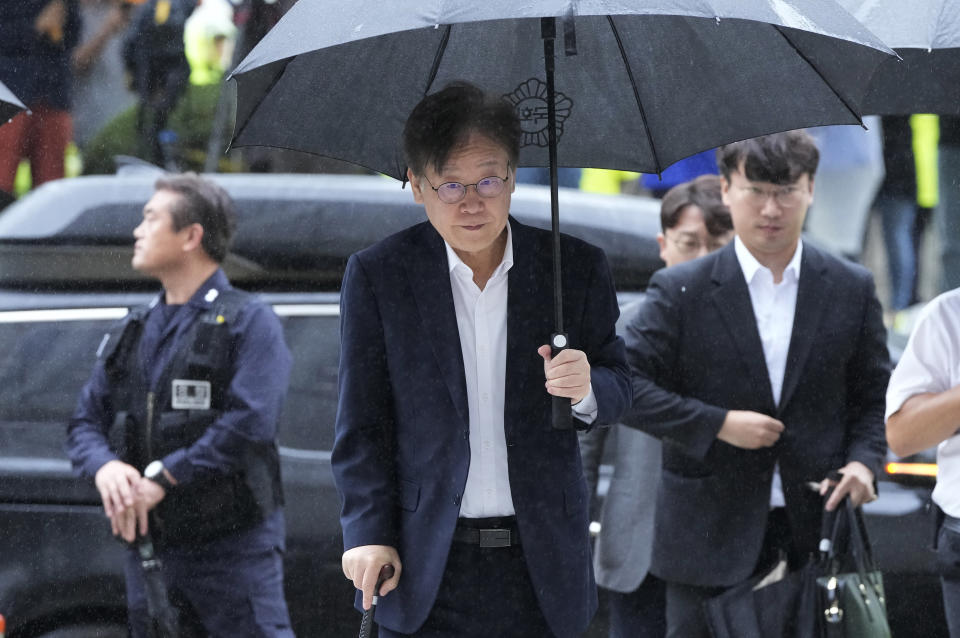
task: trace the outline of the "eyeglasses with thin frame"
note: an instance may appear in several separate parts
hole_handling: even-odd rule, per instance
[[[424,176],[425,180],[436,193],[442,203],[453,204],[463,200],[469,186],[473,186],[480,197],[489,198],[496,197],[502,193],[505,185],[509,178],[509,165],[506,177],[492,176],[486,177],[475,183],[465,184],[457,182],[445,182],[435,187]]]
[[[751,204],[759,207],[765,205],[769,197],[773,197],[774,201],[780,206],[784,208],[791,208],[800,204],[803,199],[803,190],[799,187],[791,185],[777,186],[769,190],[753,185],[747,186],[740,186],[739,189]]]
[[[687,256],[699,254],[705,246],[708,253],[719,249],[726,245],[726,241],[712,238],[704,243],[698,238],[683,234],[678,236],[669,232],[664,233],[666,238],[672,242],[680,253]]]

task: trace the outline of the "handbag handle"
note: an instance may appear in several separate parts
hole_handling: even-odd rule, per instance
[[[834,518],[831,536],[831,545],[827,556],[832,574],[836,574],[839,570],[841,560],[847,556],[852,558],[857,572],[863,577],[876,569],[873,558],[868,533],[849,497],[845,497],[842,501]],[[841,542],[846,539],[846,543]]]

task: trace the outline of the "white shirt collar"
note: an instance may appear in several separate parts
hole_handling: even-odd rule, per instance
[[[758,261],[744,244],[739,236],[735,236],[734,241],[734,247],[737,258],[744,275],[746,282],[750,284],[760,269],[763,269],[769,272],[770,270]],[[798,240],[798,244],[793,256],[784,271],[784,279],[791,275],[794,282],[799,280],[801,258],[803,245],[802,240]]]
[[[509,221],[506,225],[507,233],[507,237],[503,256],[501,262],[491,277],[495,276],[510,269],[513,263],[512,230]],[[444,240],[448,261],[448,272],[452,273],[457,267],[461,265],[468,270],[472,271],[459,257],[449,243]]]

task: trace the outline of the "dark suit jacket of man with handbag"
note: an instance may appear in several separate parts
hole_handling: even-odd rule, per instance
[[[520,132],[512,107],[468,85],[455,85],[426,97],[411,115],[405,138],[415,200],[424,203],[429,219],[350,257],[341,294],[340,398],[332,463],[343,506],[344,572],[358,587],[357,604],[368,607],[380,566],[391,563],[397,572],[381,589],[376,614],[381,636],[578,636],[586,629],[597,605],[587,529],[587,495],[575,431],[551,427],[551,394],[571,397],[575,418],[598,425],[617,421],[629,404],[629,381],[622,340],[616,336],[617,300],[604,254],[599,249],[567,236],[562,239],[564,322],[573,349],[551,358],[546,344],[552,331],[551,234],[518,223],[507,215]],[[431,136],[445,138],[448,147],[423,162],[409,148],[437,142]],[[564,378],[589,379],[590,397],[580,392],[566,392]],[[577,416],[587,401],[595,401],[594,415]]]
[[[634,404],[625,421],[662,439],[663,449],[652,572],[667,581],[668,636],[709,636],[701,611],[703,601],[752,576],[783,549],[795,564],[817,546],[823,500],[807,483],[818,482],[820,493],[826,493],[829,472],[840,469],[844,475],[826,505],[832,509],[846,493],[856,505],[874,499],[873,483],[886,451],[883,427],[884,393],[890,370],[881,313],[870,272],[800,241],[803,219],[812,197],[818,152],[806,132],[795,131],[727,145],[717,152],[724,175],[724,200],[730,208],[737,237],[730,245],[704,258],[659,271],[651,281],[641,313],[629,325],[625,335],[634,388]],[[795,287],[795,310],[789,314],[790,295],[778,296],[791,281]],[[748,282],[761,287],[765,270],[767,291],[755,291]]]

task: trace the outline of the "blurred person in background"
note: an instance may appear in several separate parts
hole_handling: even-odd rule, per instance
[[[138,96],[137,130],[141,148],[140,155],[158,166],[176,168],[171,149],[173,140],[168,132],[167,123],[171,113],[187,88],[191,71],[185,52],[184,33],[186,22],[197,5],[197,0],[147,0],[136,8],[124,40],[123,53],[124,62],[131,81],[131,86]]]
[[[661,470],[661,442],[641,431],[621,425],[610,428],[595,428],[580,435],[581,453],[590,496],[595,499],[600,465],[607,447],[614,451],[613,462],[614,471],[600,515],[601,529],[594,549],[594,570],[598,586],[605,589],[610,611],[610,638],[663,638],[666,630],[665,603],[665,583],[649,572],[652,554],[657,485]],[[722,201],[720,176],[702,175],[693,180],[676,185],[664,195],[661,207],[661,232],[657,237],[661,258],[668,267],[695,259],[726,245],[733,238],[733,225],[728,207]],[[644,301],[642,299],[624,308],[618,326],[618,331],[628,323]]]
[[[135,103],[137,98],[127,85],[122,59],[122,34],[128,26],[133,3],[127,0],[80,0],[80,9],[83,22],[83,29],[79,45],[73,50],[72,63],[74,73],[72,110],[74,141],[82,152],[100,128],[112,118]]]
[[[0,3],[0,80],[23,101],[30,111],[20,113],[0,129],[0,189],[9,194],[13,193],[15,177],[22,158],[29,159],[33,186],[64,177],[64,153],[72,138],[71,99],[71,54],[78,41],[81,28],[81,18],[76,0],[6,0]]]
[[[890,291],[889,308],[893,311],[902,310],[912,303],[916,276],[916,256],[913,233],[916,216],[917,184],[910,121],[910,116],[884,116],[881,120],[885,176],[873,205],[880,211],[890,279]]]
[[[941,241],[941,257],[942,265],[940,291],[944,292],[960,287],[960,116],[939,116],[939,143],[938,150],[939,172],[939,202],[936,215],[938,235]]]

